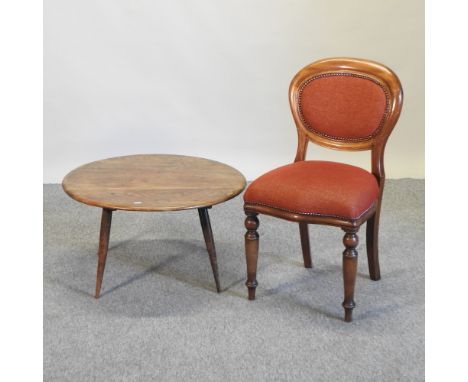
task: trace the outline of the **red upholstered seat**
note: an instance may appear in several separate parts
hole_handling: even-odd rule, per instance
[[[302,214],[343,218],[349,220],[356,220],[370,208],[378,198],[379,188],[375,177],[364,169],[351,165],[326,161],[302,161],[277,168],[261,176],[250,184],[244,195],[244,202],[251,204],[263,205],[291,212]]]

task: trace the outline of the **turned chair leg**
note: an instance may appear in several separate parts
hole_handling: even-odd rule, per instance
[[[212,207],[208,207],[206,208],[199,208],[198,211],[201,225],[205,241],[206,246],[210,261],[215,281],[216,287],[217,292],[220,293],[221,291],[219,279],[217,260],[215,245],[209,216],[208,212],[208,208]]]
[[[311,258],[310,247],[309,235],[308,228],[308,224],[306,223],[300,222],[299,225],[300,234],[302,251],[303,255],[304,265],[305,268],[311,268],[313,267]]]
[[[370,278],[375,281],[380,280],[380,269],[379,262],[378,245],[379,223],[379,218],[380,212],[378,209],[375,214],[367,221],[366,226],[366,244],[368,263]]]
[[[102,211],[99,246],[98,253],[98,262],[96,282],[95,298],[99,298],[100,294],[103,277],[108,249],[110,233],[112,217],[112,210],[104,208]]]
[[[246,285],[248,289],[248,296],[249,300],[255,300],[255,291],[258,284],[256,278],[257,264],[259,244],[259,235],[257,231],[259,225],[259,221],[257,217],[258,214],[249,212],[246,217],[245,224],[247,231],[245,235],[245,245],[247,268],[247,278]]]
[[[358,253],[356,249],[358,241],[357,229],[344,229],[345,233],[343,240],[345,247],[343,254],[343,269],[344,291],[344,300],[342,305],[345,310],[345,322],[352,322],[352,313],[355,306],[354,293],[357,269],[357,265]]]

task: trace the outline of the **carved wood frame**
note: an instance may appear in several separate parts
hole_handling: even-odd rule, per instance
[[[378,236],[380,211],[385,179],[384,160],[385,145],[399,117],[402,108],[403,92],[399,79],[390,69],[376,62],[350,58],[331,58],[315,62],[300,70],[292,80],[289,91],[289,100],[298,135],[298,143],[295,162],[305,160],[309,140],[322,146],[334,149],[355,151],[364,150],[371,150],[372,173],[375,177],[379,186],[379,194],[377,200],[364,214],[353,220],[339,217],[297,213],[254,203],[244,203],[244,209],[247,216],[245,222],[246,229],[245,242],[247,269],[247,284],[249,300],[255,300],[255,291],[258,284],[256,278],[259,241],[258,229],[259,223],[257,216],[260,213],[299,223],[304,262],[304,266],[309,269],[312,265],[307,224],[321,224],[341,227],[345,232],[343,243],[345,247],[343,258],[344,300],[342,304],[345,311],[345,321],[352,322],[352,313],[355,306],[354,297],[358,254],[356,250],[359,240],[357,233],[363,223],[367,222],[366,242],[370,279],[380,280],[380,271],[378,257]],[[300,115],[299,103],[300,92],[305,82],[317,77],[326,75],[347,75],[363,77],[379,84],[385,93],[387,105],[384,116],[376,130],[370,136],[359,138],[330,137],[306,126]]]
[[[387,141],[400,115],[403,101],[403,92],[401,84],[397,76],[392,70],[381,64],[373,61],[351,58],[330,58],[313,62],[299,71],[292,80],[289,89],[289,101],[292,114],[296,125],[298,137],[298,143],[296,155],[294,162],[305,160],[309,141],[332,149],[354,151],[371,150],[372,173],[375,177],[379,186],[379,196],[377,201],[366,213],[356,220],[349,220],[336,217],[320,216],[300,214],[281,210],[271,207],[248,203],[244,204],[245,213],[261,213],[295,222],[302,222],[310,224],[319,224],[336,226],[344,228],[354,228],[358,227],[375,215],[377,219],[380,212],[381,201],[385,182],[384,152]],[[387,97],[387,104],[386,116],[376,133],[364,139],[349,139],[328,137],[310,130],[305,125],[301,118],[298,102],[301,88],[305,82],[314,77],[333,74],[363,76],[371,79],[382,87]]]

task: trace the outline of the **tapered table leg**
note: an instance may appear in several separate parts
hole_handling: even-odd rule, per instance
[[[96,285],[95,298],[99,298],[100,294],[103,277],[108,249],[110,233],[112,217],[112,211],[114,210],[103,208],[102,212],[99,247],[98,252],[98,265],[97,270]]]
[[[216,287],[217,292],[220,293],[221,291],[219,279],[217,260],[215,245],[212,230],[209,216],[208,212],[208,208],[212,207],[208,207],[206,208],[199,208],[198,211],[201,225],[211,265],[215,281]]]

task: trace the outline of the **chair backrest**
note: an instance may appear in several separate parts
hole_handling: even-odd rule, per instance
[[[403,92],[399,79],[393,71],[381,64],[368,60],[349,58],[330,58],[314,62],[299,71],[291,82],[289,93],[290,106],[298,130],[299,142],[296,160],[304,160],[308,140],[323,146],[343,150],[372,150],[372,162],[373,172],[378,178],[383,177],[383,154],[386,142],[400,115],[403,98]]]

